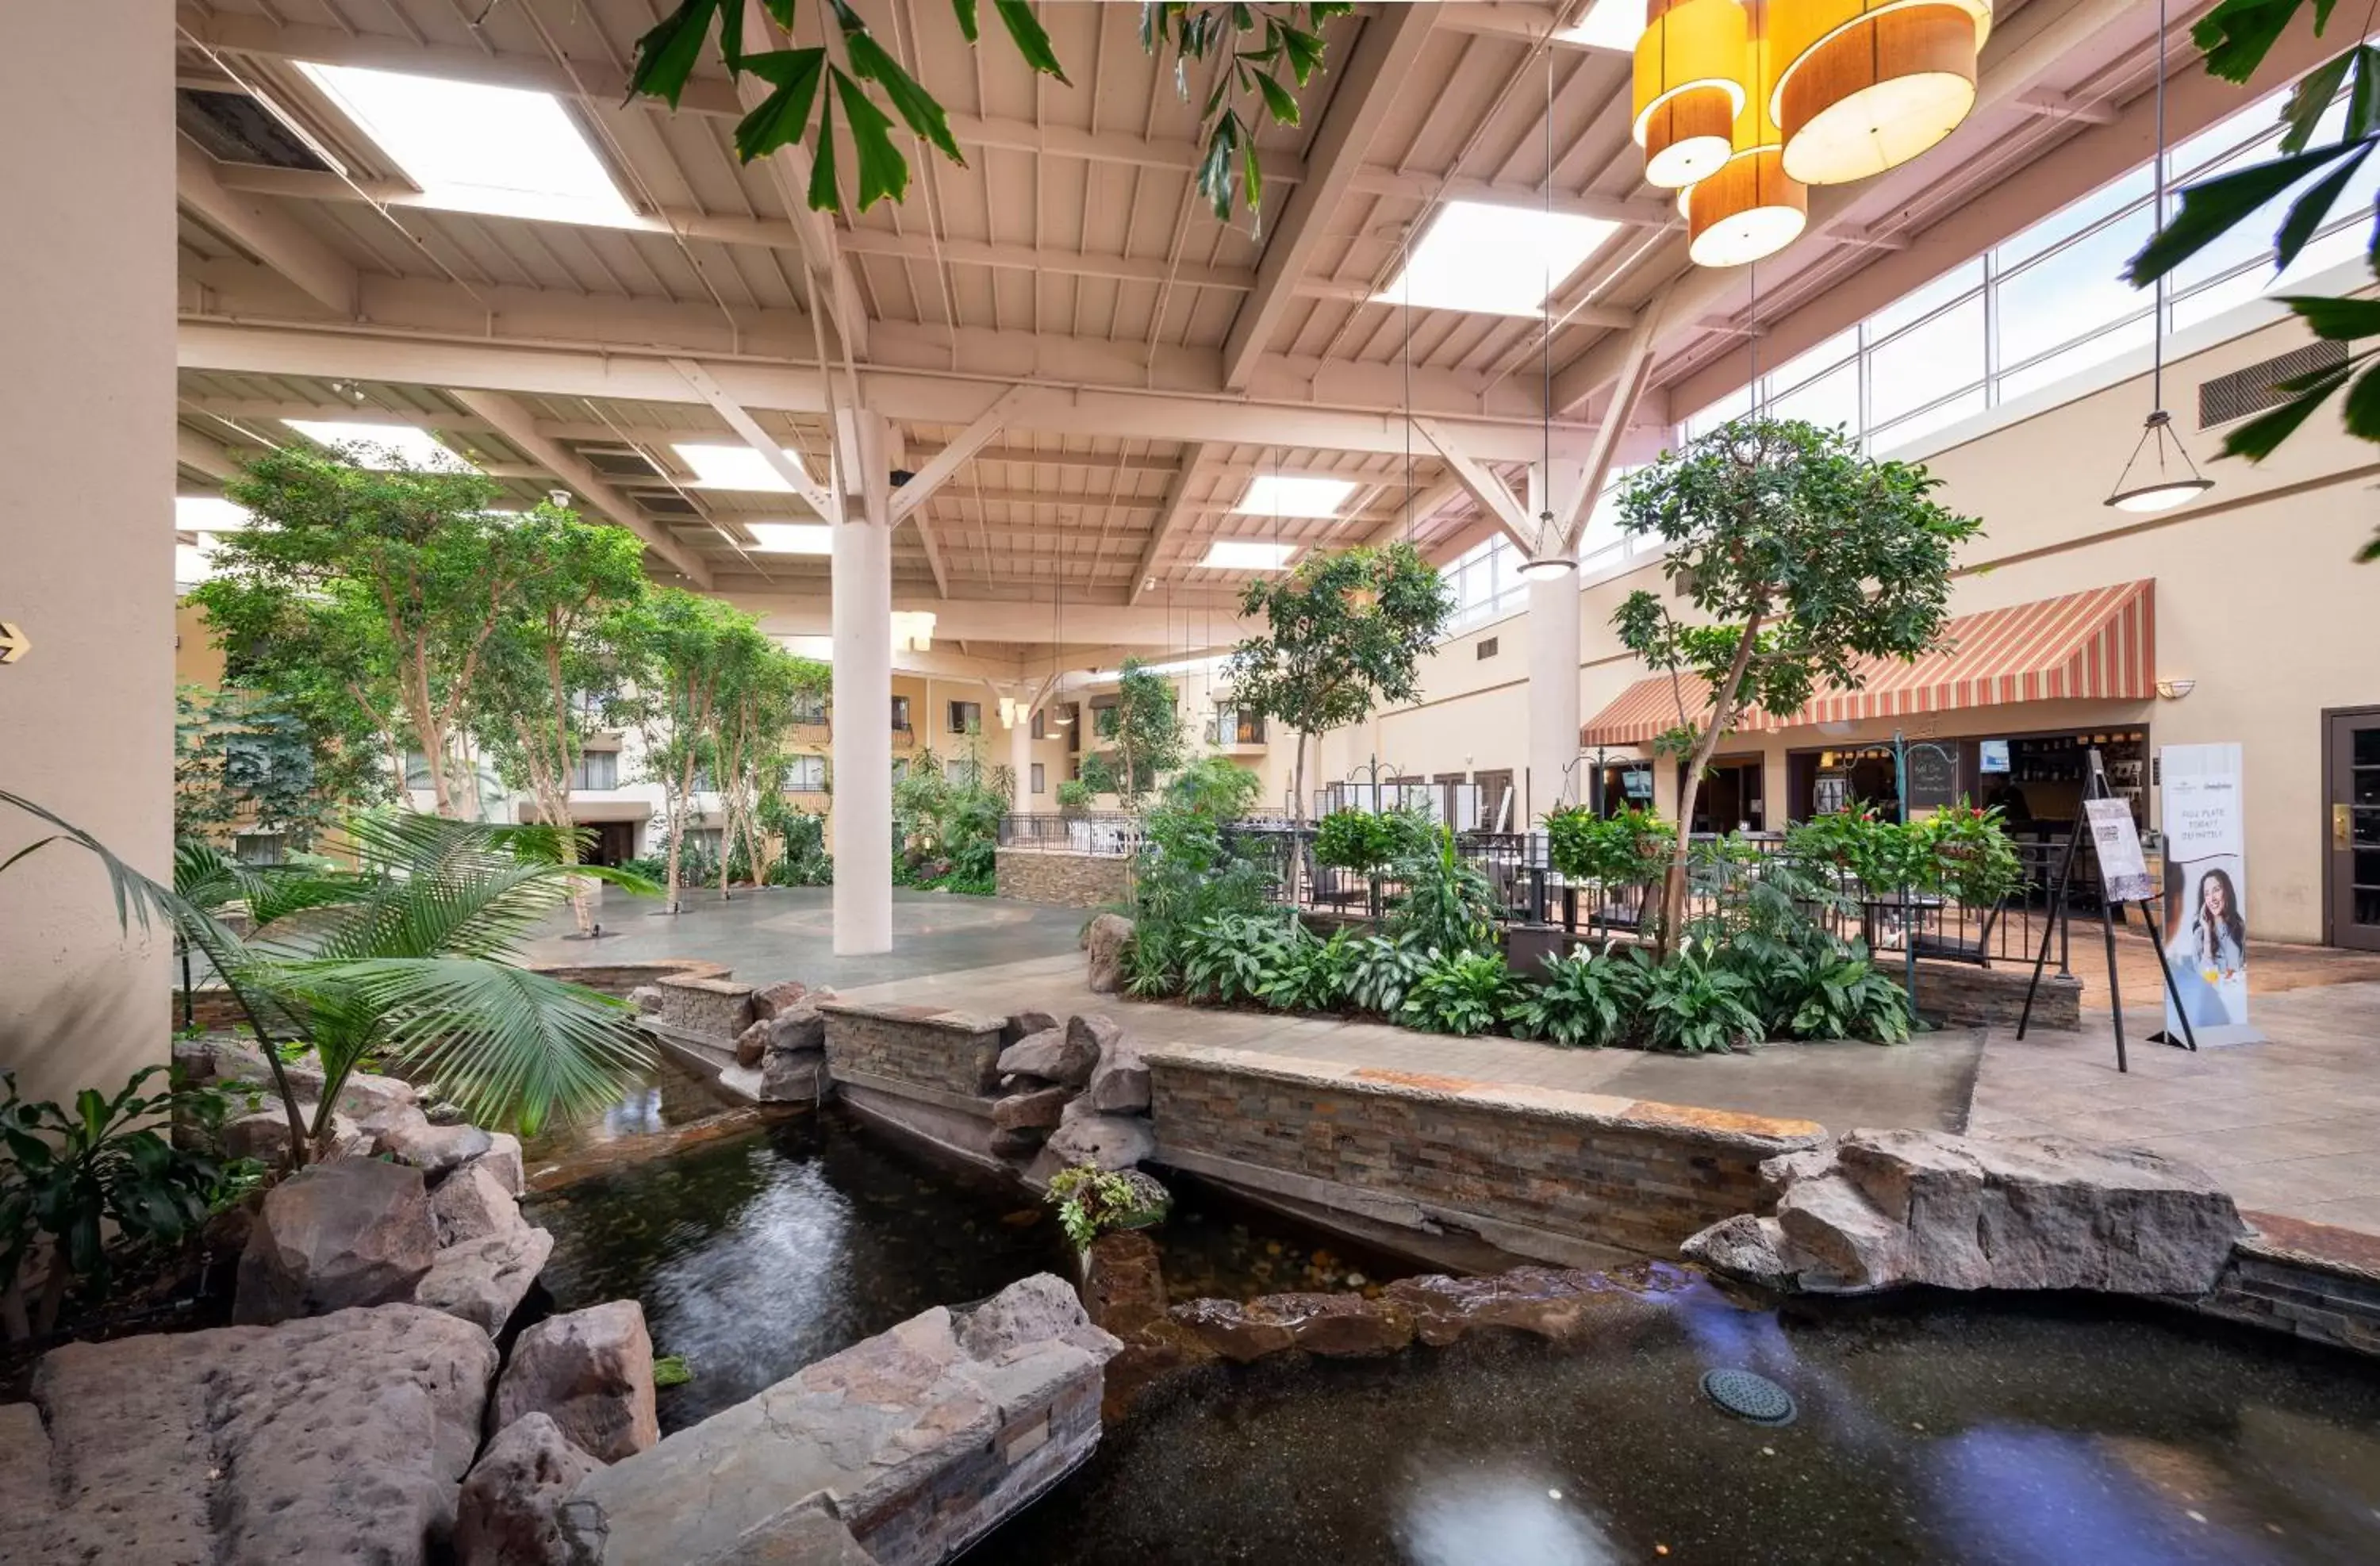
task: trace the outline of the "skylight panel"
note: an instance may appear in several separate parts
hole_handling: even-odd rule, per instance
[[[623,226],[638,226],[643,221],[623,196],[583,134],[557,99],[545,92],[364,68],[304,63],[300,69],[423,190],[428,204],[451,210],[504,216]]]
[[[1385,304],[1518,316],[1539,315],[1551,287],[1557,288],[1620,227],[1613,221],[1502,204],[1459,201],[1445,204],[1411,253],[1406,267],[1374,300]]]
[[[832,528],[827,525],[776,522],[752,522],[744,524],[752,540],[751,547],[755,552],[820,556],[831,555],[832,547]]]
[[[695,474],[695,487],[701,488],[773,492],[793,492],[794,488],[768,460],[764,454],[746,444],[677,443],[672,448]],[[783,453],[799,471],[808,472],[797,453],[788,448]]]
[[[1265,474],[1254,478],[1234,510],[1240,514],[1292,517],[1333,518],[1357,486],[1353,481],[1327,477]]]
[[[1282,571],[1297,550],[1298,545],[1266,541],[1220,539],[1212,541],[1207,554],[1200,562],[1201,567],[1219,570]]]
[[[1599,47],[1631,54],[1646,25],[1647,10],[1645,0],[1598,0],[1577,26],[1555,34],[1557,38],[1584,46]]]
[[[285,419],[282,422],[315,443],[340,452],[359,466],[382,469],[405,467],[455,473],[476,472],[474,467],[424,430],[407,425],[345,421]]]

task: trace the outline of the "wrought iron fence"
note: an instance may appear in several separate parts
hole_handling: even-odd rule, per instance
[[[1143,839],[1141,817],[1125,811],[1086,811],[1070,813],[1012,813],[1002,816],[998,839],[999,846],[1020,849],[1074,853],[1108,857],[1127,857],[1139,851]]]

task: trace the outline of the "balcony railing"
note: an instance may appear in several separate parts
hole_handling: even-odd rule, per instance
[[[1143,843],[1141,818],[1128,811],[1087,811],[1075,813],[1011,813],[1002,818],[998,841],[1002,847],[1024,850],[1081,854],[1105,857],[1127,857],[1138,852]]]

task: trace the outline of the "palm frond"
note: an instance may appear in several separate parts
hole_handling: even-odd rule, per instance
[[[22,861],[32,850],[62,840],[85,849],[100,861],[108,878],[120,928],[128,934],[136,917],[144,935],[151,930],[152,915],[171,923],[176,915],[172,891],[129,866],[93,836],[42,806],[11,792],[0,789],[0,804],[18,808],[56,830],[55,834],[10,856],[8,865]]]

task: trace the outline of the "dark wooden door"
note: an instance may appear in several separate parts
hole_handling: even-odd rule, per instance
[[[2338,946],[2380,952],[2380,709],[2328,714],[2325,750],[2326,762],[2325,878],[2328,898],[2330,942]]]

